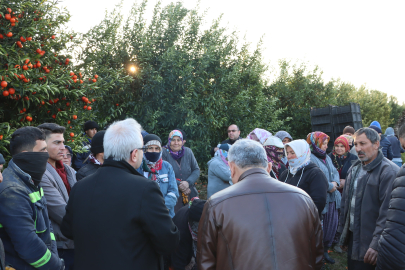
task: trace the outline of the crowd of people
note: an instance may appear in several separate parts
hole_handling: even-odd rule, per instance
[[[333,152],[327,153],[330,136],[319,131],[309,133],[307,138],[294,140],[286,130],[274,133],[257,127],[242,139],[239,127],[233,124],[228,127],[228,138],[210,149],[211,159],[208,163],[207,200],[200,199],[195,185],[200,176],[200,169],[192,150],[185,146],[187,139],[185,132],[178,128],[170,132],[165,143],[157,134],[147,134],[136,120],[130,118],[112,123],[103,131],[94,120],[84,123],[85,140],[82,151],[74,154],[64,143],[65,128],[54,123],[19,128],[12,135],[10,142],[11,159],[0,177],[0,270],[10,267],[18,270],[39,269],[43,270],[126,269],[182,269],[322,269],[325,264],[334,264],[335,260],[328,252],[333,248],[337,253],[347,252],[347,269],[403,269],[405,261],[405,170],[401,158],[405,145],[405,125],[396,130],[387,127],[384,136],[380,124],[376,120],[368,127],[357,130],[348,125],[334,143]],[[6,162],[0,153],[0,172]]]

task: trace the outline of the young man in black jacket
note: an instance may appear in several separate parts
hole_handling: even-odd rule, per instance
[[[100,270],[123,269],[162,269],[163,265],[162,256],[170,253],[176,248],[179,242],[179,232],[169,215],[163,196],[157,183],[142,176],[136,170],[141,165],[144,151],[141,127],[134,119],[128,119],[116,122],[108,128],[104,137],[104,155],[105,159],[102,167],[93,174],[78,182],[72,189],[61,229],[65,236],[74,240],[75,244],[75,270],[82,270],[95,269]]]
[[[81,168],[79,170],[76,175],[76,177],[77,181],[78,181],[96,172],[102,165],[104,161],[104,151],[103,142],[105,133],[105,129],[95,134],[92,140],[90,149],[91,153],[88,158],[90,162]]]

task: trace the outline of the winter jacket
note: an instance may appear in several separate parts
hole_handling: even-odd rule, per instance
[[[178,246],[175,251],[171,255],[171,263],[174,270],[184,270],[185,268],[190,262],[193,256],[193,241],[190,230],[188,225],[189,211],[189,205],[184,206],[178,211],[173,219],[174,224],[176,225],[180,233],[180,242]]]
[[[67,238],[61,233],[60,228],[61,223],[64,216],[66,212],[66,207],[69,197],[65,186],[61,178],[54,167],[51,164],[47,163],[46,170],[42,178],[41,184],[43,188],[46,200],[48,204],[47,206],[50,220],[51,220],[55,235],[58,249],[74,249],[74,245],[73,241]],[[76,182],[75,171],[68,165],[64,164],[65,170],[67,174],[67,178],[70,186],[73,187]]]
[[[328,189],[327,196],[326,205],[322,212],[322,214],[326,214],[328,210],[328,207],[329,203],[334,202],[336,203],[336,209],[340,209],[341,201],[341,196],[340,192],[336,189],[333,193],[328,192],[333,189],[333,185],[332,182],[336,182],[338,187],[340,184],[340,179],[338,171],[337,171],[332,162],[331,158],[327,155],[326,158],[326,163],[325,163],[321,160],[311,153],[311,161],[315,163],[322,171],[325,175],[328,181]]]
[[[73,156],[72,163],[72,167],[77,171],[85,165],[90,163],[90,161],[88,158],[88,157],[91,152],[90,150],[91,146],[91,139],[87,137],[87,141],[83,142],[83,150],[86,152],[81,153],[77,153]]]
[[[4,247],[0,238],[0,270],[5,270],[5,258]]]
[[[87,164],[80,168],[76,175],[76,180],[78,181],[96,172],[101,166],[102,165],[95,164],[91,162],[88,164]]]
[[[163,160],[168,162],[172,165],[175,175],[176,179],[180,179],[182,181],[186,181],[189,183],[189,187],[191,191],[190,198],[198,196],[197,191],[195,187],[195,184],[198,179],[200,175],[200,170],[197,162],[191,149],[187,147],[184,147],[184,152],[185,150],[184,156],[180,159],[179,163],[172,157],[168,149],[163,149],[162,158]]]
[[[229,138],[221,142],[223,143],[220,144],[227,144],[232,145],[237,141],[243,138],[239,137],[238,139],[234,140],[229,139]],[[215,148],[218,146],[216,146],[212,148],[211,149],[210,153],[213,158],[215,155]]]
[[[401,153],[404,153],[405,151],[402,147],[398,139],[394,136],[387,136],[386,139],[390,141],[391,145],[391,147],[393,154],[393,158],[397,158],[401,159]]]
[[[352,260],[363,261],[367,250],[371,248],[377,251],[379,250],[378,243],[381,234],[384,229],[390,197],[393,182],[399,169],[397,165],[385,158],[381,150],[379,150],[377,157],[370,163],[364,166],[360,160],[355,162],[349,170],[343,192],[342,202],[339,220],[338,232],[341,233],[340,245],[348,245],[350,218],[350,209],[355,180],[361,169],[367,171],[361,178],[357,179],[353,227],[353,246],[351,256]]]
[[[230,169],[228,165],[226,165],[220,156],[214,156],[208,163],[208,177],[207,194],[207,198],[211,197],[215,193],[228,187],[231,186],[232,182]]]
[[[385,226],[379,241],[379,250],[377,262],[377,269],[384,270],[397,270],[404,269],[405,255],[405,203],[404,205],[405,197],[405,165],[401,167],[401,168],[393,184],[393,189],[391,195]]]
[[[356,160],[358,160],[358,158],[357,156],[352,154],[349,152],[348,151],[347,156],[342,162],[343,166],[340,172],[338,170],[339,175],[339,179],[346,179],[348,170],[349,170],[352,165],[352,162]],[[332,163],[335,167],[337,170],[336,166],[337,166],[333,161],[334,157],[332,153],[330,153],[329,155],[330,159],[331,157]]]
[[[316,207],[311,198],[301,189],[285,184],[270,177],[264,169],[258,168],[253,168],[244,172],[239,178],[239,182],[226,189],[213,194],[205,205],[199,225],[197,251],[197,265],[199,270],[214,269],[249,269],[288,270],[295,269],[306,270],[321,269],[323,265],[322,261],[323,255],[322,231],[320,221]]]
[[[391,143],[386,137],[385,135],[381,135],[380,146],[384,155],[387,159],[392,160],[393,158],[393,153]]]
[[[30,175],[24,172],[11,160],[8,165],[3,174],[4,180],[0,185],[0,237],[3,242],[6,255],[7,264],[19,270],[35,270],[33,269],[47,270],[62,269],[63,264],[59,257],[51,223],[48,217],[47,202],[41,185],[35,186]]]
[[[326,177],[319,167],[312,162],[303,168],[298,170],[294,176],[288,171],[290,170],[285,170],[280,176],[279,180],[286,183],[299,188],[305,191],[311,198],[315,204],[317,208],[319,216],[320,216],[325,206],[326,202],[328,185],[328,181]]]
[[[169,212],[170,217],[173,218],[175,215],[174,210],[174,206],[176,205],[179,194],[177,183],[174,173],[173,168],[167,161],[163,161],[161,170],[157,171],[157,182],[159,186],[165,201],[165,204]],[[148,177],[149,172],[144,172],[141,165],[137,170],[141,175]]]
[[[114,161],[111,157],[104,161],[103,166],[93,174],[78,182],[72,189],[61,229],[64,235],[75,241],[75,270],[84,270],[95,269],[100,270],[123,269],[144,269],[153,270],[162,269],[162,256],[170,253],[176,248],[179,242],[179,232],[169,215],[163,196],[157,183],[142,176],[127,161]]]

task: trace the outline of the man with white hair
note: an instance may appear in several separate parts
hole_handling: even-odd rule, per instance
[[[168,254],[174,250],[179,242],[179,231],[170,218],[164,199],[157,183],[146,178],[135,170],[141,166],[144,151],[141,127],[134,119],[128,119],[113,123],[107,130],[104,137],[104,164],[95,173],[78,182],[72,190],[61,228],[64,235],[75,241],[75,270],[82,270],[95,269],[99,270],[124,269],[163,269],[163,263],[162,256]]]
[[[270,177],[271,165],[267,160],[266,152],[260,143],[247,139],[240,139],[233,145],[228,154],[228,158],[233,185],[212,195],[205,205],[199,225],[197,251],[197,262],[199,270],[212,269],[279,269],[321,269],[323,254],[322,231],[317,209],[311,198],[301,189],[280,182]]]

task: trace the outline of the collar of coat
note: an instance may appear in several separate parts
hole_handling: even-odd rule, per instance
[[[363,164],[359,159],[355,160],[352,166],[354,167],[359,165],[360,164],[361,164],[364,170],[368,172],[369,172],[376,168],[382,161],[384,157],[384,156],[381,149],[379,149],[377,156],[373,161],[366,165],[363,165]]]
[[[137,170],[126,161],[125,160],[117,161],[112,158],[107,158],[109,159],[105,159],[102,167],[116,167],[122,169],[131,173],[132,174],[142,176]]]
[[[253,174],[263,174],[269,177],[270,176],[268,172],[265,169],[256,167],[254,168],[248,169],[248,170],[241,174],[241,176],[239,178],[238,182],[242,181],[244,179],[249,176]]]

